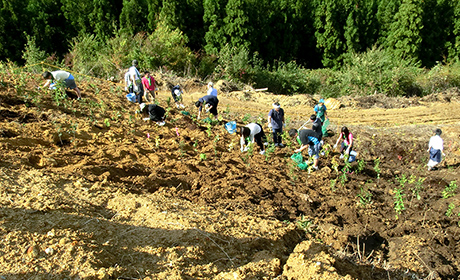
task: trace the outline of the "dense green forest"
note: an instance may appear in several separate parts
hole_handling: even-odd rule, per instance
[[[392,50],[401,58],[418,60],[422,66],[432,67],[438,61],[450,61],[460,55],[460,1],[456,0],[246,0],[74,0],[3,0],[0,7],[0,60],[22,61],[22,52],[28,38],[34,38],[37,46],[47,53],[61,57],[68,52],[75,37],[91,34],[103,43],[116,35],[125,32],[132,35],[142,32],[151,34],[161,21],[170,28],[182,31],[188,47],[193,51],[216,55],[227,45],[247,48],[251,54],[256,52],[263,61],[294,61],[308,68],[337,67],[343,62],[344,54],[352,52],[362,52],[376,45]]]
[[[423,95],[460,85],[460,1],[456,0],[203,0],[29,0],[20,1],[3,0],[0,6],[0,60],[22,65],[31,65],[44,61],[59,67],[71,68],[77,73],[105,78],[120,77],[133,59],[138,59],[142,71],[146,69],[207,80],[222,78],[259,87],[267,87],[274,93],[290,94],[305,93],[329,96],[382,93],[389,95]],[[39,66],[36,71],[44,70]]]

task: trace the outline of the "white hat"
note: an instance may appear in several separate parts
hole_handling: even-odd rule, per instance
[[[144,103],[142,103],[139,105],[140,107],[141,112],[145,107],[147,105]]]
[[[280,104],[276,102],[272,104],[273,108],[276,109],[277,109],[281,108]]]

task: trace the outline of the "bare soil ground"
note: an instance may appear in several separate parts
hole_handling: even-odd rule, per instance
[[[299,170],[290,158],[297,145],[286,140],[287,148],[278,148],[263,157],[256,148],[252,154],[239,152],[239,137],[224,130],[224,123],[235,119],[239,125],[265,120],[274,100],[280,101],[286,113],[289,128],[298,128],[313,112],[313,106],[319,98],[315,96],[279,96],[257,91],[240,91],[222,82],[218,82],[221,122],[210,125],[192,118],[196,110],[192,103],[205,94],[205,82],[157,77],[160,86],[159,105],[168,109],[168,120],[165,126],[143,121],[135,115],[136,105],[127,101],[120,85],[103,82],[79,82],[84,99],[78,102],[70,92],[68,98],[57,102],[50,91],[37,91],[40,76],[18,73],[0,73],[0,279],[457,279],[460,275],[460,194],[455,188],[460,182],[460,95],[458,89],[421,98],[390,98],[378,95],[327,101],[330,121],[329,137],[324,138],[328,150],[320,159],[320,171],[312,172]],[[347,125],[355,136],[358,161],[351,164],[349,172],[342,172],[345,164],[331,148],[342,125]],[[446,156],[437,171],[426,171],[428,141],[437,127],[442,129]],[[170,85],[180,83],[185,87],[184,101],[191,116],[184,114],[168,102]],[[395,207],[398,198],[404,209],[397,213]]]

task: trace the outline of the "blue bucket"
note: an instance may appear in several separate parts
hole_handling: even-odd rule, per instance
[[[348,160],[350,163],[355,161],[356,160],[357,152],[353,151],[351,151],[349,156]]]
[[[134,93],[130,93],[126,95],[127,99],[132,102],[136,102],[137,99],[135,94]]]
[[[226,130],[231,134],[235,133],[236,129],[236,122],[234,121],[232,121],[225,124],[225,126]]]

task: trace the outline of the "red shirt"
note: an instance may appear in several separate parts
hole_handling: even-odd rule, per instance
[[[155,79],[151,76],[150,76],[147,78],[143,77],[142,79],[142,83],[145,87],[146,89],[150,91],[154,91],[155,89]]]

